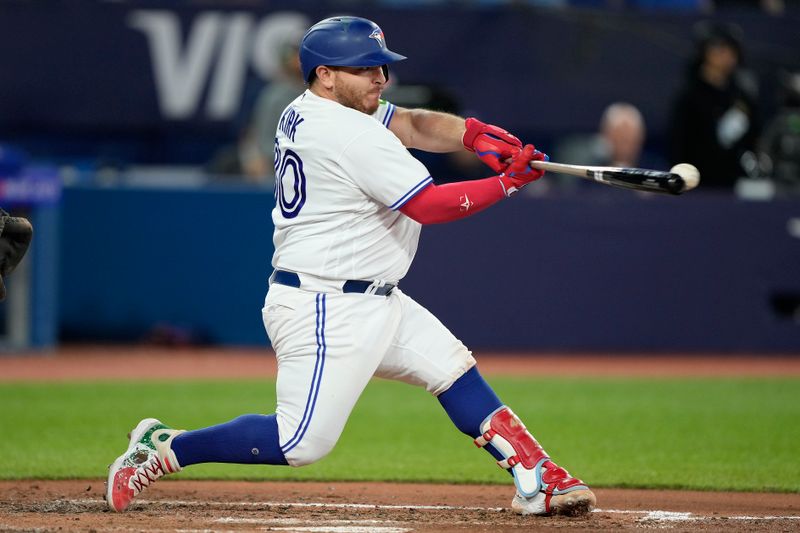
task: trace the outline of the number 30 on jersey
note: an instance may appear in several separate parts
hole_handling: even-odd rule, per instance
[[[284,218],[290,219],[298,215],[306,200],[306,179],[301,158],[291,149],[282,150],[276,137],[274,153],[275,186],[274,193],[276,201]]]

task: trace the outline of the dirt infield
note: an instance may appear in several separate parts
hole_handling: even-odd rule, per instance
[[[387,533],[464,531],[599,530],[668,529],[675,531],[800,531],[800,495],[616,489],[597,489],[598,509],[585,518],[516,516],[508,508],[513,489],[507,486],[364,483],[161,481],[147,491],[125,514],[107,512],[103,500],[103,479],[70,481],[0,481],[0,530],[74,531],[264,531],[355,533]],[[72,346],[48,354],[0,357],[0,381],[61,380],[149,379],[156,364],[160,375],[189,379],[254,378],[275,376],[275,358],[266,350],[177,349],[142,347]],[[800,376],[800,357],[747,357],[625,356],[569,355],[505,356],[476,353],[483,374],[542,376],[546,375],[635,376]]]
[[[275,531],[361,533],[448,532],[479,531],[504,532],[531,531],[557,528],[563,530],[609,530],[666,529],[677,531],[794,531],[800,529],[800,496],[784,494],[715,493],[680,491],[597,490],[599,509],[584,518],[550,517],[520,517],[508,510],[511,488],[499,486],[363,483],[279,483],[191,481],[161,481],[152,487],[126,513],[116,514],[104,509],[102,480],[84,481],[52,481],[0,482],[0,530],[169,531]]]

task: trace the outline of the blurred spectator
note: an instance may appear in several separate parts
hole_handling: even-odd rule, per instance
[[[607,106],[601,117],[598,132],[594,134],[571,136],[556,143],[551,155],[554,161],[571,164],[599,166],[608,166],[658,168],[665,164],[659,158],[643,150],[646,137],[646,125],[643,117],[637,106],[624,102],[617,102]],[[572,185],[582,182],[577,178],[559,175],[558,180],[563,185]]]
[[[772,170],[771,174],[779,185],[800,192],[800,73],[784,73],[781,78],[782,91],[781,108],[775,116],[766,127],[760,145],[760,151],[767,159]]]
[[[600,141],[601,157],[607,160],[608,165],[613,166],[634,167],[638,165],[646,133],[644,120],[640,112],[635,106],[625,103],[614,103],[605,110],[601,119],[600,132]]]
[[[299,44],[310,23],[304,15],[287,15],[281,26],[281,31],[272,33],[272,40],[262,44],[259,54],[262,62],[261,70],[271,79],[258,93],[251,112],[245,104],[242,110],[244,117],[239,123],[237,143],[221,148],[207,166],[207,171],[213,175],[237,177],[253,183],[271,183],[274,175],[274,141],[280,117],[286,106],[305,91],[299,59]]]
[[[598,132],[594,134],[569,137],[556,144],[553,153],[554,160],[572,164],[608,166],[621,166],[634,167],[638,165],[646,133],[644,120],[639,110],[630,103],[618,102],[607,106],[602,115]]]
[[[696,28],[696,53],[690,62],[687,78],[673,105],[670,130],[670,159],[672,164],[683,162],[691,163],[699,169],[704,187],[733,187],[737,179],[747,174],[741,158],[752,158],[759,132],[759,122],[756,104],[756,83],[739,69],[743,59],[740,30],[737,26],[702,22]]]
[[[274,141],[280,117],[287,105],[304,92],[305,86],[299,60],[299,44],[307,28],[298,28],[297,35],[287,34],[285,41],[279,45],[276,51],[278,55],[280,68],[276,76],[263,90],[259,95],[251,119],[251,125],[258,152],[263,160],[263,166],[269,169],[271,175],[274,162]]]

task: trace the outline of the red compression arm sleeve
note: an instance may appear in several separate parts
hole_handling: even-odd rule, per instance
[[[399,209],[403,214],[422,224],[430,224],[454,221],[472,215],[485,209],[507,196],[500,177],[491,177],[478,180],[457,182],[440,185],[431,184],[426,187]]]

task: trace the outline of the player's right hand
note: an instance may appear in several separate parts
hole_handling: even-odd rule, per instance
[[[522,147],[521,141],[515,136],[503,129],[496,126],[484,123],[474,118],[467,118],[465,123],[466,129],[462,141],[467,150],[473,151],[486,164],[496,172],[504,172],[508,165],[507,160],[517,153]]]
[[[535,149],[532,144],[526,145],[512,157],[505,172],[499,176],[506,190],[507,195],[511,195],[525,185],[540,178],[544,175],[545,171],[531,168],[529,164],[532,160],[547,160],[547,155]]]

